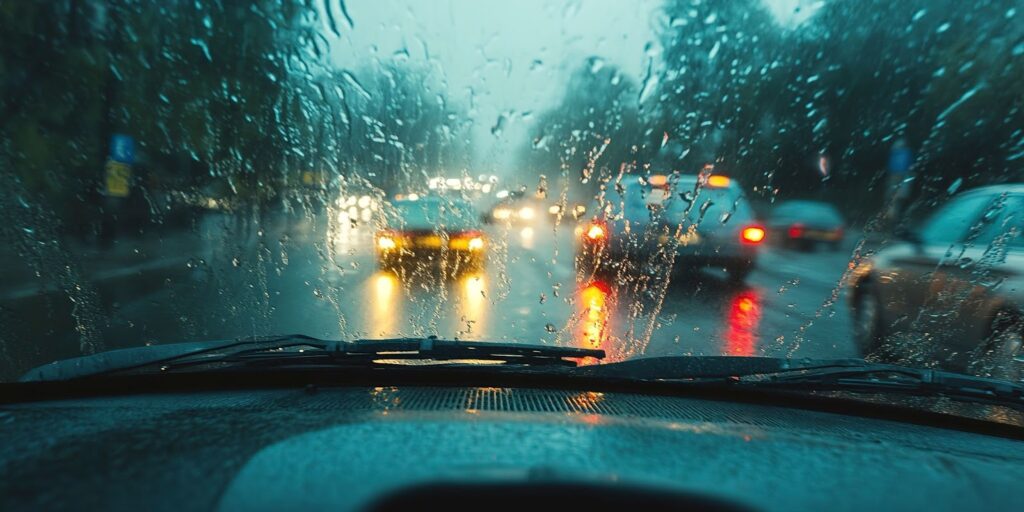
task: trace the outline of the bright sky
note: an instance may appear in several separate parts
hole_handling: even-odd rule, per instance
[[[525,136],[529,120],[515,115],[499,137],[489,131],[503,112],[538,112],[558,101],[569,73],[587,57],[600,56],[639,82],[646,62],[645,46],[649,44],[658,52],[653,26],[663,0],[347,0],[344,5],[355,26],[348,27],[336,0],[325,0],[338,22],[340,38],[335,38],[325,26],[325,34],[336,42],[331,52],[336,66],[354,70],[373,57],[386,61],[405,48],[413,60],[430,63],[447,81],[451,98],[467,106],[477,106],[469,113],[474,124],[473,135],[479,164],[484,167],[473,172],[504,172]],[[784,26],[804,21],[814,9],[815,0],[765,0]],[[793,14],[799,5],[812,6]]]

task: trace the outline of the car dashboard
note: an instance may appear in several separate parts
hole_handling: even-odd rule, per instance
[[[0,405],[0,510],[30,509],[389,510],[426,507],[569,506],[600,510],[642,507],[647,510],[694,508],[709,510],[1011,510],[1020,505],[1019,476],[1024,473],[1024,442],[957,430],[810,410],[683,397],[545,389],[399,386],[245,390],[128,395]]]

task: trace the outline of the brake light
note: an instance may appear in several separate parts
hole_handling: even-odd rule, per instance
[[[789,238],[799,238],[803,236],[804,230],[804,226],[800,224],[795,224],[790,226],[788,230],[788,234]]]
[[[585,235],[588,239],[596,241],[604,238],[606,234],[604,228],[601,226],[596,224],[592,224],[585,233]]]
[[[660,175],[651,175],[648,180],[648,184],[653,188],[663,188],[667,186],[668,182],[667,176],[658,174]]]
[[[766,233],[762,227],[752,226],[743,229],[741,233],[741,240],[747,243],[756,244],[761,242],[765,239]]]
[[[714,188],[722,188],[730,186],[731,181],[729,177],[720,175],[712,175],[707,178],[707,186]]]

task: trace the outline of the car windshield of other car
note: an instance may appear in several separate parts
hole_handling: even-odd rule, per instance
[[[842,216],[830,205],[816,202],[798,201],[792,201],[781,204],[772,210],[771,217],[774,220],[797,221],[816,221],[814,222],[830,225],[842,225],[843,221]]]
[[[397,216],[395,223],[409,229],[418,229],[431,230],[439,228],[455,228],[471,226],[475,218],[470,205],[464,202],[448,201],[433,199],[426,200],[394,202]]]
[[[122,349],[157,349],[176,343],[300,334],[345,342],[403,338],[603,350],[605,358],[577,358],[580,365],[604,365],[661,357],[761,357],[805,361],[858,360],[1020,383],[1024,370],[1024,104],[1024,9],[1019,0],[431,0],[255,0],[244,2],[165,0],[56,0],[0,2],[0,381],[13,382],[40,365]],[[947,411],[940,400],[919,407]]]

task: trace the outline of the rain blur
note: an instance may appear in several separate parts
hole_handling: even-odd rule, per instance
[[[291,333],[346,340],[425,336],[605,349],[610,361],[666,355],[704,355],[859,358],[1021,380],[1024,303],[1024,107],[1024,12],[1018,0],[743,0],[545,1],[169,0],[0,1],[0,380],[9,381],[45,362],[125,347]]]

